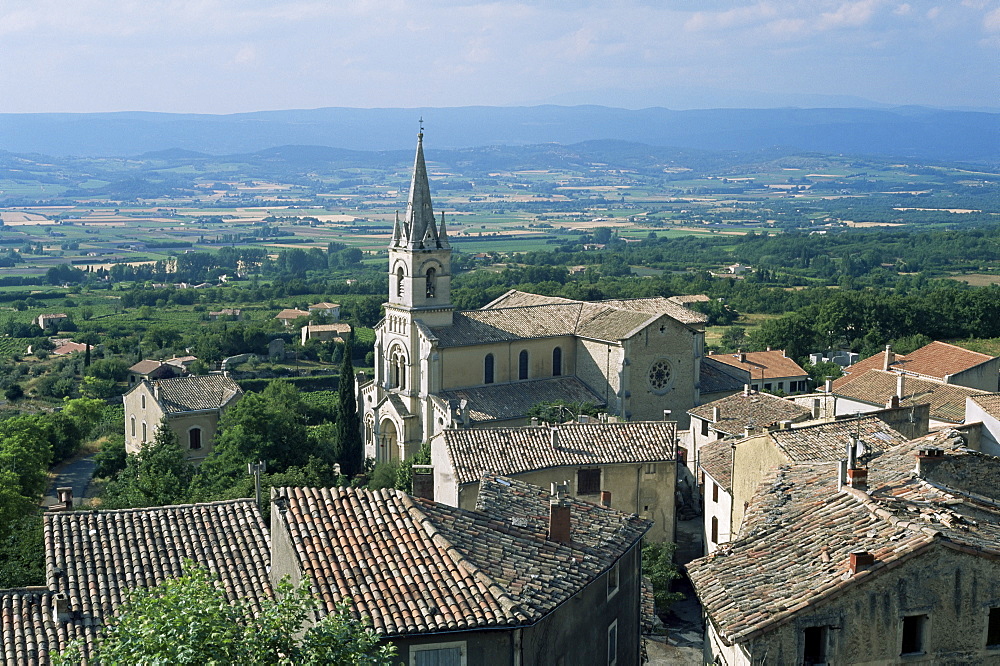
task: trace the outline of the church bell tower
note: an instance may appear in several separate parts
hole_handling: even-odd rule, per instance
[[[422,147],[423,130],[419,134],[408,204],[404,219],[396,218],[389,248],[389,299],[385,310],[405,311],[410,319],[418,319],[430,327],[451,325],[453,308],[450,299],[451,253],[443,213],[439,224],[434,218],[429,185]]]

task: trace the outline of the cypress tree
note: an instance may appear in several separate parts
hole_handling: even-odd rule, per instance
[[[364,471],[364,448],[361,433],[354,382],[354,373],[352,361],[352,340],[349,336],[345,343],[339,378],[336,429],[341,457],[340,461],[341,473],[351,477]]]

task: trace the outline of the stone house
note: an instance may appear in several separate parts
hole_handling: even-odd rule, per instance
[[[733,494],[732,487],[734,442],[725,440],[717,440],[701,447],[697,465],[699,483],[703,493],[704,545],[707,553],[711,553],[722,543],[728,543],[733,537]]]
[[[513,426],[527,424],[526,411],[539,402],[560,401],[601,405],[622,420],[659,420],[668,409],[686,426],[686,410],[698,403],[700,358],[703,353],[705,316],[663,298],[585,302],[510,291],[478,310],[457,312],[450,301],[451,249],[445,222],[434,218],[420,134],[405,218],[395,223],[389,249],[389,290],[384,319],[375,326],[375,377],[360,376],[358,386],[367,455],[381,461],[402,459],[412,455],[420,444],[445,428]]]
[[[220,374],[180,377],[151,381],[141,381],[124,394],[126,449],[128,453],[137,453],[145,443],[155,438],[155,432],[164,417],[176,435],[180,446],[192,461],[199,462],[211,453],[219,421],[224,411],[242,397],[243,391],[231,378]]]
[[[489,475],[483,478],[476,510],[465,510],[410,496],[396,490],[277,488],[272,490],[272,581],[289,574],[294,583],[307,576],[326,611],[346,596],[353,598],[357,612],[372,619],[373,628],[397,646],[402,664],[432,663],[447,666],[471,664],[522,665],[605,663],[621,666],[639,664],[642,594],[640,543],[651,523],[630,514],[568,498],[513,479]]]
[[[708,619],[704,662],[738,666],[754,664],[994,664],[1000,657],[1000,505],[998,459],[969,450],[955,430],[933,435],[882,451],[864,466],[815,461],[781,465],[761,483],[738,539],[686,567]]]
[[[44,516],[46,586],[26,589],[0,590],[0,664],[6,666],[45,665],[72,640],[81,640],[84,659],[89,656],[103,622],[117,611],[131,589],[153,586],[182,573],[183,559],[191,559],[218,576],[230,602],[242,600],[259,610],[261,600],[274,596],[267,570],[271,562],[267,530],[253,499],[240,499],[202,504],[108,511],[77,511],[49,512]]]
[[[335,340],[342,342],[351,335],[352,328],[350,324],[346,323],[316,324],[309,324],[300,328],[301,342],[304,345],[309,339],[318,339],[322,341],[328,341]]]
[[[325,302],[320,302],[308,307],[309,313],[319,319],[323,319],[329,322],[335,322],[339,320],[340,314],[340,304]]]
[[[277,319],[286,327],[292,326],[293,322],[301,317],[305,317],[310,315],[310,312],[294,308],[287,308],[280,311],[275,317]]]
[[[33,322],[44,331],[47,325],[57,322],[61,322],[69,318],[69,315],[62,313],[56,313],[54,314],[41,314],[34,318]]]
[[[146,359],[133,364],[128,370],[129,374],[128,379],[129,386],[133,386],[142,381],[150,381],[175,377],[183,374],[187,367],[161,361]]]
[[[928,379],[908,373],[870,369],[860,374],[854,373],[833,381],[832,394],[835,400],[835,411],[837,415],[864,413],[878,410],[890,404],[906,407],[929,404],[930,427],[934,428],[964,423],[967,398],[986,393],[982,390]]]
[[[905,374],[924,380],[961,386],[986,392],[996,392],[1000,386],[1000,357],[994,357],[939,341],[934,341],[906,355],[895,353],[888,344],[885,350],[845,368],[844,373],[849,376],[861,375],[874,369]]]
[[[744,384],[749,384],[754,391],[778,391],[788,394],[805,393],[808,389],[808,373],[792,359],[786,356],[783,350],[769,350],[760,352],[739,352],[735,354],[718,354],[710,352],[705,360],[710,363],[718,363],[728,365],[730,371],[735,370],[739,372]]]
[[[653,523],[647,538],[658,541],[674,540],[676,476],[676,422],[649,422],[604,423],[595,422],[506,428],[447,429],[431,438],[435,501],[470,510],[476,508],[481,478],[489,472],[513,478],[542,487],[565,483],[568,495],[604,505],[626,513],[633,513]]]
[[[207,314],[210,321],[214,321],[231,318],[235,320],[243,320],[242,310],[237,308],[224,308],[218,311],[211,311]]]

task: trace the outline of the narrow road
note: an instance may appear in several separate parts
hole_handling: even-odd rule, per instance
[[[95,455],[90,455],[82,457],[62,463],[54,469],[56,475],[49,487],[42,501],[42,507],[52,506],[57,501],[56,492],[57,487],[73,487],[73,500],[74,506],[79,506],[87,495],[91,479],[96,466]]]

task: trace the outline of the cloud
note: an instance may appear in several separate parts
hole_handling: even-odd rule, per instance
[[[766,2],[725,11],[712,12],[702,11],[695,12],[684,24],[684,29],[692,32],[725,30],[757,24],[778,14],[777,8]]]
[[[869,22],[873,15],[875,8],[879,4],[878,0],[862,0],[858,2],[847,2],[840,5],[835,11],[822,13],[816,27],[821,30],[837,29],[844,27],[856,27],[864,25]]]
[[[899,5],[893,9],[893,14],[900,16],[906,16],[911,14],[913,10],[912,6],[908,3],[904,3]]]
[[[983,29],[989,33],[1000,32],[1000,7],[986,14],[983,20]]]
[[[256,49],[250,45],[245,45],[240,47],[233,57],[231,63],[237,65],[245,65],[253,63],[257,58]]]

